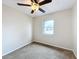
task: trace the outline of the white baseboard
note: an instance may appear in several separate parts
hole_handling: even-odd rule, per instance
[[[76,58],[77,58],[77,54],[73,49],[73,53]]]
[[[1,55],[3,56],[8,55],[9,54],[25,46],[31,43],[32,42],[30,42],[26,44],[18,47],[15,49],[8,52],[4,54]]]
[[[56,47],[61,48],[67,50],[72,51],[72,49],[67,48],[55,45],[54,45],[47,43],[38,41],[34,41],[32,42],[37,42],[45,44]]]

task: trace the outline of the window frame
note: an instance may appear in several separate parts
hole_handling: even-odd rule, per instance
[[[54,35],[55,31],[55,21],[53,20],[53,24],[54,22],[53,27],[53,31],[52,29],[53,33],[51,34],[50,33],[48,34],[44,33],[44,29],[45,27],[44,26],[46,21],[51,21],[52,19],[47,19],[49,20],[44,20],[42,23],[42,32],[44,35]]]

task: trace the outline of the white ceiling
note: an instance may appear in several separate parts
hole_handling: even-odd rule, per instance
[[[58,11],[64,10],[72,7],[76,1],[77,0],[52,0],[52,2],[48,4],[42,6],[40,7],[46,11],[47,12],[43,13],[39,11],[38,11],[33,14],[29,13],[31,12],[31,7],[26,7],[28,6],[24,7],[26,6],[18,6],[17,4],[18,2],[22,2],[25,3],[25,1],[23,0],[3,0],[3,2],[2,0],[3,4],[8,5],[10,7],[17,8],[15,9],[19,10],[24,13],[28,15],[33,17],[38,16],[39,16],[51,13]],[[26,0],[26,3],[30,3],[29,0]]]

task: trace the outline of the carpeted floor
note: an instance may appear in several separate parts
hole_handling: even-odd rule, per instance
[[[2,57],[4,58],[2,59],[75,59],[72,54],[72,53],[65,51],[61,51],[54,49],[52,49],[48,47],[42,45],[36,44],[32,43],[34,44],[31,44],[20,49],[13,52],[12,53]]]

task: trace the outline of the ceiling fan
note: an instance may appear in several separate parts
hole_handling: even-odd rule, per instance
[[[41,2],[40,2],[37,0],[31,0],[31,5],[27,4],[19,3],[17,3],[17,5],[22,6],[30,6],[32,9],[31,13],[32,15],[35,11],[39,10],[44,13],[46,13],[44,12],[46,11],[39,7],[41,6],[48,3],[52,2],[52,0],[45,0]]]

